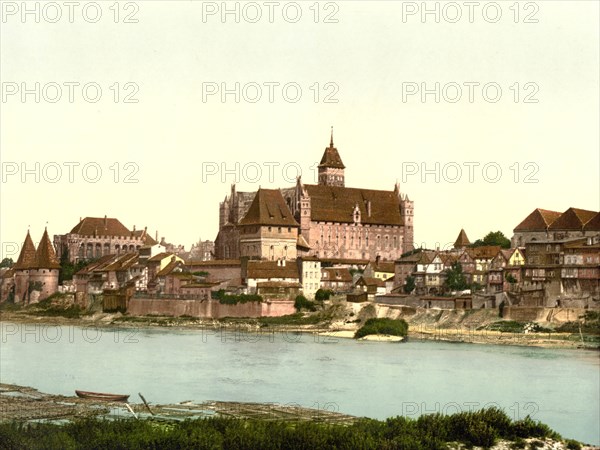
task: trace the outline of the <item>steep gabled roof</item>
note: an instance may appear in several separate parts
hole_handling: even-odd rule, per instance
[[[279,190],[259,189],[245,216],[240,222],[241,225],[269,225],[276,226],[299,227],[299,226],[285,202]]]
[[[19,257],[17,261],[13,267],[13,269],[18,270],[23,270],[35,267],[36,263],[36,250],[30,235],[29,231],[28,231],[22,248]]]
[[[582,230],[584,225],[592,219],[598,212],[574,208],[572,207],[567,210],[549,226],[549,230]]]
[[[600,231],[600,212],[599,212],[591,219],[584,225],[584,231]]]
[[[468,238],[464,229],[461,229],[461,230],[454,244],[454,248],[458,248],[465,247],[471,244]]]
[[[124,226],[120,221],[114,218],[101,218],[87,217],[82,220],[71,230],[70,234],[77,234],[87,236],[92,236],[96,235],[101,236],[131,236],[131,231]]]
[[[38,246],[36,253],[36,262],[35,266],[39,269],[55,269],[61,267],[57,259],[54,247],[50,240],[46,229],[45,229],[41,240]]]
[[[311,221],[346,223],[353,223],[353,213],[357,205],[361,215],[360,220],[363,224],[386,225],[402,225],[403,221],[400,212],[400,205],[398,196],[392,191],[386,191],[335,186],[315,185],[303,185],[311,199]],[[371,214],[369,216],[369,201]]]
[[[546,231],[549,226],[557,219],[561,216],[561,212],[540,209],[536,209],[523,220],[513,231]]]

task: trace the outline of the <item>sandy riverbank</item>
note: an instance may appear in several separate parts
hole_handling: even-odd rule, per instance
[[[260,326],[257,319],[214,320],[168,317],[123,317],[120,313],[116,314],[98,313],[77,318],[67,318],[59,316],[42,316],[28,314],[24,311],[0,311],[0,322],[20,324],[61,325],[69,326],[112,328],[143,328],[202,329],[217,329],[254,332],[288,332],[311,333],[334,338],[352,339],[357,328],[355,325],[340,327],[339,323],[310,325],[278,325]],[[408,340],[430,340],[461,343],[527,346],[554,348],[596,350],[600,349],[598,342],[582,342],[579,336],[568,333],[512,333],[468,328],[452,327],[445,328],[432,324],[412,323],[408,320],[409,326]],[[394,336],[373,335],[362,338],[369,341],[386,342],[396,342],[403,339]]]

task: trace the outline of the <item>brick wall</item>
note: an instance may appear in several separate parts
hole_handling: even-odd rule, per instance
[[[129,302],[128,309],[128,313],[135,316],[141,315],[188,316],[202,318],[211,318],[215,319],[227,317],[243,318],[246,317],[272,317],[286,315],[295,313],[294,301],[278,301],[258,303],[259,302],[250,302],[242,304],[232,305],[221,304],[216,300],[188,300],[132,298]]]

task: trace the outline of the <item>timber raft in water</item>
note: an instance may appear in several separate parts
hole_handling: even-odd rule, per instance
[[[130,412],[123,402],[109,402],[105,400],[91,399],[42,393],[31,387],[0,383],[0,422],[16,421],[21,422],[62,422],[86,417],[133,418],[133,413],[138,418],[151,418],[158,420],[174,421],[215,416],[261,420],[310,421],[316,421],[328,423],[353,423],[357,417],[340,413],[324,405],[323,409],[305,408],[293,403],[286,404],[266,403],[209,401],[198,403],[187,401],[175,404],[159,405],[151,405],[153,414],[149,413],[145,403],[129,404]]]

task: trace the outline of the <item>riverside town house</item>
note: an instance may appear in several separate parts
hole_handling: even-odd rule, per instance
[[[238,192],[234,184],[219,208],[219,231],[216,239],[215,250],[217,259],[293,259],[307,255],[324,258],[367,259],[395,260],[404,253],[413,249],[413,226],[414,204],[406,194],[400,192],[399,183],[390,191],[345,187],[345,167],[334,143],[332,133],[330,143],[325,150],[318,167],[318,185],[304,184],[299,176],[294,187],[273,190],[260,188],[257,192]]]

